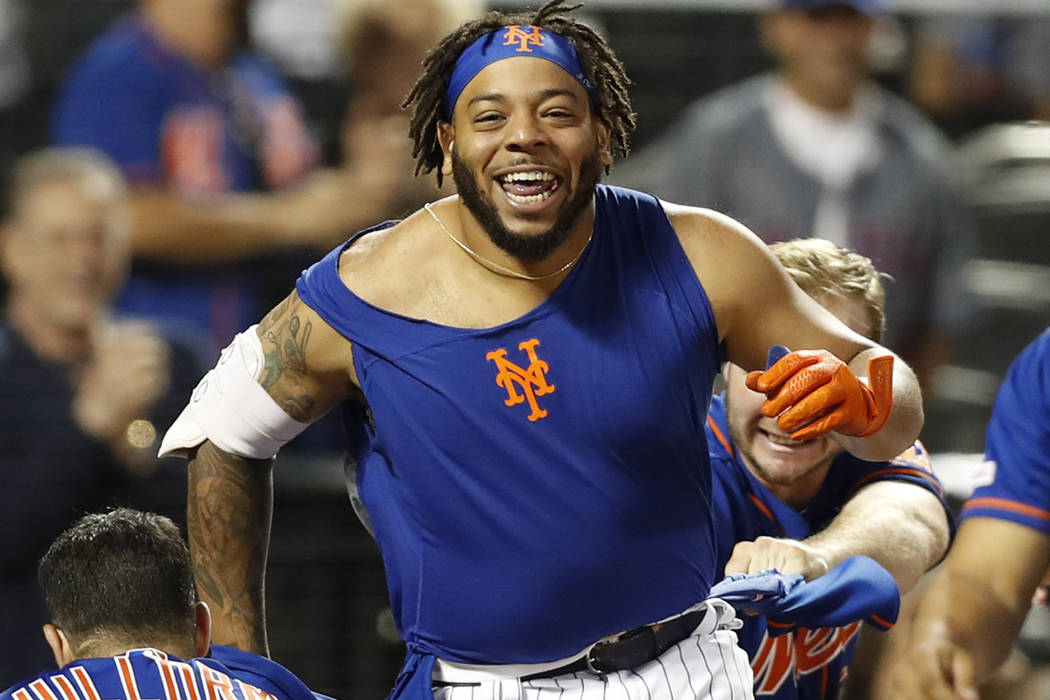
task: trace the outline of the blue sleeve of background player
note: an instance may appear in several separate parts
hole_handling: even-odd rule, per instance
[[[85,56],[73,69],[55,100],[51,120],[52,142],[60,146],[84,146],[98,149],[115,161],[130,181],[159,181],[163,179],[160,137],[166,101],[164,95],[166,86],[160,73],[151,69],[145,59],[137,59],[128,46],[119,51],[95,51]]]
[[[986,437],[985,460],[979,471],[980,481],[971,498],[964,504],[962,517],[985,516],[1012,521],[1050,534],[1050,412],[1050,329],[1022,351],[1012,364],[996,398]]]

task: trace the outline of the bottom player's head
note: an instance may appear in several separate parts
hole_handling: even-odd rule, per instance
[[[77,332],[90,328],[98,316],[106,312],[112,297],[122,282],[130,256],[128,238],[124,180],[119,171],[103,155],[86,149],[49,148],[27,155],[17,162],[10,174],[0,244],[0,260],[8,287],[8,307],[21,323],[63,332]]]
[[[134,648],[153,647],[184,659],[205,654],[210,640],[210,617],[206,606],[197,599],[189,550],[174,522],[162,516],[123,508],[104,513],[87,515],[57,537],[39,563],[38,576],[52,618],[43,629],[60,667],[75,659],[112,656]]]
[[[826,435],[800,442],[791,439],[777,424],[775,419],[766,417],[759,411],[766,396],[745,387],[746,372],[735,365],[727,364],[725,373],[727,384],[726,394],[728,421],[732,439],[746,466],[783,501],[796,506],[806,503],[819,489],[831,459],[843,449]],[[821,239],[805,239],[775,244],[769,247],[799,287],[853,330],[877,342],[881,337],[884,325],[884,292],[879,273],[868,258]]]
[[[493,13],[464,25],[444,39],[426,58],[424,72],[405,103],[414,107],[411,129],[418,170],[453,177],[463,202],[494,243],[509,254],[529,262],[543,259],[567,240],[591,202],[603,167],[610,167],[614,156],[626,155],[634,118],[627,92],[628,81],[620,63],[604,40],[584,24],[573,20],[562,0],[553,0],[534,13],[508,15]]]

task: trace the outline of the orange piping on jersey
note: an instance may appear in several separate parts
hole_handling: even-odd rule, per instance
[[[894,623],[892,623],[883,619],[877,615],[873,614],[869,617],[881,626],[887,629],[894,627]]]
[[[707,418],[708,425],[720,443],[731,456],[735,456],[735,451],[732,445],[720,429],[710,414]]]
[[[755,506],[767,517],[779,525],[774,515],[760,499],[752,493],[749,493],[748,496]]]
[[[964,504],[963,511],[979,508],[990,508],[1003,510],[1019,514],[1044,520],[1050,521],[1050,511],[1037,508],[1005,499],[990,497],[980,497],[982,498],[971,499]]]
[[[939,496],[942,495],[942,489],[940,485],[934,477],[920,469],[914,468],[902,468],[885,469],[874,472],[870,474],[858,481],[850,495],[852,495],[863,486],[880,477],[888,475],[901,475],[919,477],[934,487],[935,491]]]
[[[767,619],[767,625],[783,629],[789,629],[795,626],[795,623],[782,623]]]

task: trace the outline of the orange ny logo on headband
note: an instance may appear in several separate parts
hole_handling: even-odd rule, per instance
[[[549,365],[537,357],[535,349],[539,344],[539,339],[530,339],[519,344],[518,349],[526,352],[529,360],[529,367],[523,368],[505,358],[508,352],[502,348],[486,354],[486,359],[495,362],[498,369],[495,383],[507,390],[508,398],[503,402],[509,407],[528,401],[531,411],[528,420],[532,422],[547,416],[548,412],[538,406],[537,397],[555,392],[555,386],[547,383],[545,374],[549,369]]]
[[[518,42],[519,46],[515,51],[532,53],[531,45],[543,46],[543,36],[541,28],[534,26],[529,26],[525,27],[517,25],[511,25],[506,28],[503,45],[508,46]]]

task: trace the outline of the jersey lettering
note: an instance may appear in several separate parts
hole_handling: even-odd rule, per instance
[[[114,659],[117,665],[120,679],[124,692],[126,700],[143,700],[139,692],[138,685],[130,659],[126,656],[121,656]]]
[[[531,409],[528,419],[531,423],[547,416],[549,411],[539,408],[537,397],[555,392],[555,386],[547,382],[545,374],[549,369],[549,365],[538,358],[535,348],[540,344],[539,339],[530,339],[519,344],[519,350],[525,351],[529,359],[529,366],[525,369],[506,359],[507,351],[502,348],[486,354],[486,359],[495,362],[499,371],[496,377],[496,383],[507,391],[509,397],[503,402],[508,406],[514,406],[527,401]]]
[[[24,688],[20,688],[13,692],[12,696],[14,700],[33,700],[29,693]]]
[[[187,663],[164,659],[157,662],[161,672],[162,680],[167,700],[200,700],[201,696],[198,690],[192,667]]]
[[[205,697],[209,700],[243,700],[235,692],[232,681],[229,676],[208,667],[199,662],[195,662],[202,678],[204,685]]]
[[[57,688],[63,700],[80,700],[80,698],[70,681],[64,675],[55,675],[50,678]]]
[[[532,53],[532,45],[543,46],[543,36],[541,28],[534,26],[529,26],[525,27],[517,25],[512,25],[507,27],[503,37],[504,40],[503,45],[507,46],[518,43],[519,45],[515,52],[521,52]]]
[[[50,688],[45,681],[41,679],[38,679],[30,683],[29,687],[30,687],[39,700],[59,700],[55,694]]]
[[[70,670],[83,696],[88,700],[101,700],[100,695],[95,687],[93,682],[90,676],[82,666],[76,666]]]
[[[252,685],[245,683],[238,679],[235,679],[236,686],[246,700],[279,700],[276,697]]]
[[[862,622],[858,621],[839,628],[810,630],[802,628],[791,633],[772,638],[766,633],[752,663],[755,679],[755,695],[774,695],[789,677],[796,680],[801,676],[823,669],[841,654],[860,630]]]

